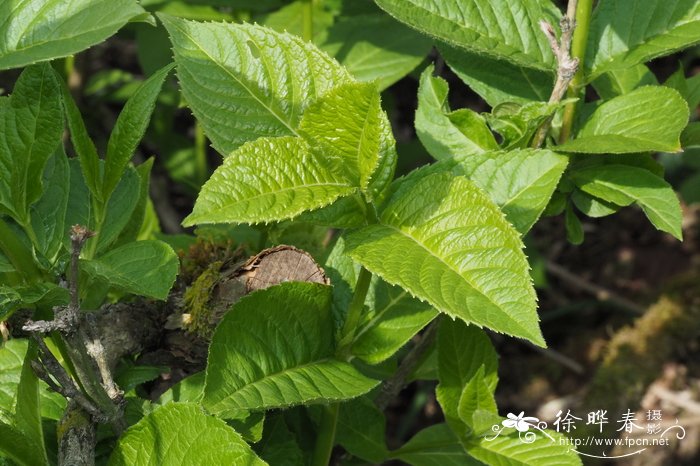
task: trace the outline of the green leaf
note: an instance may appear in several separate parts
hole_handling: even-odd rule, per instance
[[[607,71],[627,68],[661,56],[667,55],[700,42],[700,5],[694,0],[600,0],[592,16],[585,64],[589,78],[594,78]]]
[[[536,466],[547,465],[578,466],[582,464],[580,459],[575,450],[567,443],[564,435],[547,430],[547,434],[552,437],[551,439],[537,431],[532,432],[535,436],[532,443],[523,443],[517,431],[507,435],[501,435],[494,439],[492,435],[486,437],[476,438],[464,442],[465,448],[469,455],[486,464],[493,464],[515,466]]]
[[[520,66],[503,60],[498,60],[445,45],[441,45],[437,48],[455,74],[486,101],[490,106],[494,107],[505,102],[514,102],[523,104],[534,101],[548,101],[554,84],[554,73]]]
[[[307,139],[313,151],[318,151],[324,158],[331,159],[330,163],[340,167],[344,174],[372,198],[382,193],[370,191],[369,184],[382,159],[389,159],[395,164],[396,157],[395,144],[388,119],[381,108],[380,97],[375,85],[352,83],[334,89],[306,109],[298,131]]]
[[[241,437],[223,421],[207,415],[203,411],[198,405],[185,403],[172,403],[158,409],[144,418],[125,432],[119,440],[109,460],[109,465],[113,466],[126,465],[131,466],[152,465],[199,464],[203,463],[237,466],[262,466],[268,464],[258,458]]]
[[[35,443],[17,428],[4,422],[0,421],[0,453],[9,457],[14,462],[10,464],[15,464],[30,466],[46,465],[48,463],[43,453],[43,448]]]
[[[482,403],[476,403],[477,408],[495,407],[493,396],[498,380],[497,372],[498,364],[498,357],[488,336],[481,330],[458,321],[443,320],[440,324],[437,347],[438,351],[438,364],[439,384],[436,389],[436,395],[448,424],[460,438],[467,438],[475,428],[472,422],[470,408],[474,407],[475,398],[461,401],[463,393],[467,389],[468,396],[476,394],[469,391],[480,387],[470,386],[472,380],[479,380],[488,391],[479,398]],[[461,411],[460,406],[465,405]]]
[[[50,309],[54,306],[64,305],[68,303],[69,299],[69,294],[67,289],[50,282],[39,282],[20,286],[13,289],[5,286],[0,286],[0,321],[5,320],[16,310],[23,307],[33,308]]]
[[[642,64],[639,64],[632,67],[614,70],[612,70],[598,77],[592,84],[599,96],[603,99],[608,100],[620,95],[628,93],[639,87],[647,85],[657,85],[658,82],[654,74],[650,71],[648,67]]]
[[[105,160],[102,194],[104,199],[108,199],[120,180],[128,163],[141,140],[149,124],[156,100],[166,77],[175,65],[171,64],[156,72],[139,87],[129,99],[120,114],[109,138]]]
[[[681,64],[676,72],[675,72],[664,82],[664,86],[670,87],[678,91],[687,102],[690,109],[695,109],[700,103],[700,75],[695,75],[686,79],[685,74],[685,70]]]
[[[61,85],[63,109],[64,108],[72,143],[79,160],[85,184],[89,189],[91,194],[99,200],[102,200],[102,174],[100,168],[100,160],[93,142],[88,135],[85,125],[79,110],[66,83],[61,79],[57,72],[55,72]]]
[[[671,186],[660,177],[644,169],[625,165],[606,165],[602,167],[596,167],[574,171],[571,175],[572,179],[581,190],[596,197],[620,206],[626,206],[636,202],[656,228],[671,234],[678,239],[682,240],[682,214],[679,201]]]
[[[108,201],[104,211],[105,219],[102,223],[100,230],[97,233],[97,251],[100,253],[108,250],[109,246],[115,241],[120,233],[125,227],[129,221],[139,201],[140,191],[140,176],[133,167],[127,166],[123,172],[116,187],[109,196],[105,197]]]
[[[302,0],[296,0],[268,14],[261,16],[258,21],[261,25],[275,30],[281,33],[286,32],[304,38],[304,11],[308,5]],[[313,37],[313,42],[318,43],[325,35],[327,29],[333,24],[334,18],[334,14],[330,11],[320,2],[311,4],[312,11],[311,12]]]
[[[418,96],[418,107],[416,111],[415,122],[416,132],[421,142],[432,156],[438,160],[456,157],[462,155],[470,155],[498,149],[498,144],[482,116],[466,108],[451,112],[447,99],[448,95],[448,83],[441,78],[432,76],[434,68],[431,64],[421,75]]]
[[[554,65],[554,58],[546,38],[540,31],[537,22],[548,15],[549,20],[556,9],[548,1],[522,0],[515,2],[504,0],[439,0],[375,0],[380,7],[399,20],[420,31],[455,46],[477,53],[503,59],[522,66],[550,71]]]
[[[211,412],[222,417],[238,417],[243,410],[254,410],[348,399],[364,394],[379,382],[363,376],[353,366],[333,358],[333,322],[330,309],[330,287],[311,283],[301,282],[283,284],[253,293],[242,299],[227,313],[215,332],[210,348],[203,404]]]
[[[486,117],[490,127],[502,136],[501,146],[506,149],[521,148],[529,147],[536,132],[547,119],[552,118],[556,111],[571,100],[567,100],[558,103],[532,102],[522,105],[516,103],[508,102],[497,105]]]
[[[115,244],[120,245],[140,239],[139,234],[146,220],[150,200],[149,195],[150,177],[151,171],[155,158],[151,157],[136,168],[139,180],[138,196],[132,213],[126,225],[121,231]]]
[[[277,466],[297,466],[301,464],[305,464],[304,452],[300,448],[294,435],[289,429],[281,412],[277,414],[267,417],[263,431],[263,438],[256,447],[260,457],[272,465]]]
[[[591,153],[629,153],[653,151],[678,152],[681,148],[679,137],[688,121],[688,106],[678,92],[669,88],[660,86],[645,86],[605,102],[597,108],[584,124],[574,140],[557,146],[557,150],[568,152]]]
[[[67,156],[60,145],[59,148],[48,161],[45,167],[43,177],[44,192],[36,203],[31,206],[30,217],[33,230],[38,241],[38,250],[51,262],[58,253],[68,232],[68,227],[65,222],[70,184],[70,169]]]
[[[48,464],[48,458],[44,446],[44,438],[41,417],[40,392],[39,381],[31,366],[31,362],[37,359],[37,347],[35,342],[29,342],[28,349],[25,355],[20,375],[19,383],[17,386],[14,420],[15,427],[26,435],[27,437],[39,450],[38,454],[43,458],[42,464]]]
[[[28,224],[28,207],[42,195],[42,178],[45,164],[60,142],[63,129],[60,92],[58,82],[49,64],[30,66],[21,74],[7,103],[0,106],[0,208],[4,207],[20,224]]]
[[[523,150],[499,151],[473,155],[456,159],[451,170],[453,174],[465,176],[486,192],[505,214],[507,220],[523,235],[528,232],[538,219],[546,207],[557,186],[562,175],[568,164],[568,157],[548,150],[522,149]],[[445,162],[445,167],[453,164]]]
[[[574,245],[578,245],[582,243],[584,239],[584,233],[583,228],[581,222],[575,213],[571,205],[567,204],[565,212],[565,224],[567,239],[570,243]]]
[[[337,424],[336,441],[351,454],[374,464],[380,464],[385,460],[388,454],[385,438],[386,421],[383,412],[376,407],[373,402],[365,397],[362,397],[340,405]]]
[[[163,393],[157,401],[157,403],[163,405],[172,402],[197,402],[201,397],[203,392],[205,380],[205,372],[198,372],[183,379]]]
[[[425,428],[418,433],[399,449],[392,452],[391,457],[401,460],[413,466],[481,466],[482,463],[469,456],[456,436],[446,423],[441,423]]]
[[[10,0],[0,0],[0,18],[4,18],[0,26],[0,36],[3,40],[0,44],[0,69],[21,67],[41,61],[72,55],[104,40],[115,33],[130,20],[145,12],[135,0],[77,0],[70,2],[55,0],[32,0],[21,2]]]
[[[331,203],[339,197],[350,194],[356,189],[349,180],[333,171],[327,160],[312,151],[301,138],[283,137],[270,139],[263,138],[243,146],[230,155],[205,184],[199,194],[192,213],[182,223],[187,226],[205,223],[257,223],[290,219],[305,211],[317,209]]]
[[[447,173],[438,173],[425,176],[412,183],[402,184],[382,212],[379,224],[368,226],[350,234],[346,239],[349,256],[391,284],[399,285],[420,299],[426,300],[440,311],[468,322],[486,326],[496,331],[528,339],[539,345],[545,345],[538,326],[535,295],[530,279],[527,262],[519,235],[505,219],[500,211],[479,188],[465,178]]]
[[[217,151],[226,156],[246,142],[262,137],[288,136],[295,135],[303,112],[308,105],[333,88],[352,81],[346,71],[336,62],[312,45],[293,35],[278,33],[260,26],[245,24],[213,23],[198,23],[159,14],[171,37],[180,84],[184,97]]]
[[[700,122],[694,122],[689,124],[685,129],[681,135],[681,143],[684,148],[696,147],[700,147]]]
[[[432,41],[384,14],[371,14],[343,17],[328,29],[328,34],[320,46],[322,50],[333,56],[358,80],[364,82],[375,82],[381,92],[408,74],[419,65],[430,51]]]
[[[107,281],[114,288],[125,292],[162,300],[166,299],[176,277],[179,266],[178,258],[170,246],[160,241],[154,240],[148,240],[129,243],[112,250],[96,259],[81,261],[81,270],[89,276]]]
[[[437,313],[431,306],[413,297],[400,287],[389,285],[381,279],[374,278],[367,299],[367,304],[370,310],[366,313],[366,320],[357,328],[351,350],[352,354],[370,364],[378,364],[392,356],[435,317]]]
[[[578,210],[579,210],[589,217],[596,218],[604,217],[615,213],[620,210],[620,206],[614,204],[592,196],[576,188],[571,194],[571,200]]]
[[[70,183],[68,197],[68,203],[66,213],[65,224],[69,226],[79,224],[89,228],[94,228],[94,220],[91,202],[85,202],[90,198],[91,194],[89,189],[86,184],[82,168],[82,164],[75,158],[69,159],[70,177]],[[64,245],[66,250],[70,250],[70,239],[68,234],[64,238]]]
[[[498,410],[493,391],[484,379],[485,371],[485,367],[482,365],[464,387],[459,399],[458,404],[457,411],[459,418],[475,432],[479,433],[491,430],[492,425],[499,422]]]

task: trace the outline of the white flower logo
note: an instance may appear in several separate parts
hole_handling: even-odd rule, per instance
[[[514,428],[521,432],[527,432],[530,427],[536,427],[540,419],[533,417],[524,417],[524,410],[517,415],[508,412],[507,417],[508,419],[502,421],[502,425],[507,428]]]

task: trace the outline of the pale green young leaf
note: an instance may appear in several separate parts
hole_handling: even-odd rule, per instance
[[[215,464],[237,466],[264,466],[268,464],[261,460],[235,430],[222,421],[206,414],[199,405],[187,403],[170,403],[156,410],[128,429],[120,438],[110,457],[109,466],[134,466],[182,464]]]
[[[117,120],[108,142],[107,151],[105,159],[102,195],[104,199],[108,199],[120,180],[128,163],[141,140],[149,124],[158,95],[167,76],[174,67],[173,63],[158,71],[143,82],[126,103]]]
[[[45,164],[60,142],[63,129],[60,90],[56,77],[49,64],[42,64],[26,68],[19,77],[8,102],[0,106],[0,208],[4,207],[19,223],[28,223],[29,206],[40,197],[43,189],[42,178]]]
[[[483,397],[493,396],[498,380],[497,372],[498,362],[498,357],[489,338],[482,330],[459,321],[450,321],[445,319],[440,324],[437,346],[438,354],[438,366],[439,384],[436,389],[436,395],[445,416],[447,422],[460,438],[466,437],[473,431],[474,427],[469,419],[464,419],[462,414],[467,414],[466,410],[462,413],[460,409],[462,394],[469,385],[470,381],[478,376],[488,391]],[[487,407],[487,402],[482,402],[479,407]],[[468,400],[463,403],[470,403],[475,400]]]
[[[43,179],[44,191],[38,201],[31,206],[30,215],[32,227],[38,242],[38,250],[51,262],[61,248],[64,237],[68,235],[69,226],[65,222],[70,184],[70,169],[68,159],[62,147],[60,145],[47,162],[44,170]]]
[[[418,96],[418,106],[415,117],[415,126],[417,135],[423,145],[434,158],[438,160],[456,157],[462,155],[469,155],[498,149],[498,145],[483,117],[469,109],[462,109],[452,112],[447,101],[448,93],[448,84],[443,78],[431,76],[435,68],[431,65],[421,74]]]
[[[628,68],[661,56],[667,55],[700,42],[700,4],[694,0],[600,0],[592,16],[585,64],[589,79],[594,78],[607,71]]]
[[[455,434],[446,423],[441,423],[430,426],[420,431],[399,449],[391,452],[391,457],[405,462],[413,466],[483,466],[481,462],[469,456]]]
[[[25,435],[35,446],[39,451],[37,452],[43,459],[42,464],[48,463],[48,458],[44,446],[44,438],[41,415],[40,392],[39,380],[31,366],[31,362],[37,359],[37,347],[35,342],[30,341],[24,357],[24,361],[21,369],[19,382],[16,389],[16,400],[14,410],[14,426]]]
[[[346,238],[348,254],[355,260],[390,283],[401,286],[419,299],[426,300],[438,310],[454,317],[507,334],[528,339],[539,345],[545,345],[538,324],[535,294],[531,283],[527,261],[519,235],[485,193],[466,178],[448,173],[438,173],[425,176],[412,183],[401,184],[382,212],[379,224],[368,226],[350,234]]]
[[[636,203],[640,206],[648,218],[658,229],[669,233],[680,240],[682,236],[682,214],[679,201],[672,187],[662,178],[644,169],[625,165],[606,165],[602,167],[596,167],[574,171],[571,175],[572,179],[581,190],[596,197],[620,206],[625,206]]]
[[[548,1],[522,0],[515,2],[504,0],[439,0],[375,0],[380,7],[399,20],[424,33],[453,45],[474,52],[510,61],[515,64],[531,68],[550,70],[554,68],[554,57],[546,38],[539,29],[538,21],[549,16],[555,10]]]
[[[572,100],[568,100],[556,103],[540,102],[530,102],[523,105],[511,102],[502,103],[493,108],[491,113],[485,115],[490,127],[502,136],[501,147],[506,149],[525,148],[529,147],[536,132],[547,119],[553,118],[555,112]]]
[[[177,256],[169,245],[163,242],[155,240],[149,240],[129,243],[114,249],[95,259],[81,261],[81,272],[86,273],[88,277],[104,280],[117,290],[162,300],[166,299],[169,291],[173,284],[179,268],[179,262]]]
[[[277,32],[257,25],[221,23],[199,23],[159,14],[171,37],[180,85],[185,99],[217,151],[225,157],[246,142],[262,137],[288,136],[295,135],[302,115],[306,107],[331,89],[351,81],[350,76],[338,63],[312,45],[293,35]]]
[[[378,381],[367,378],[351,365],[333,358],[333,344],[334,326],[330,308],[331,290],[329,286],[303,282],[294,283],[290,282],[256,292],[240,300],[226,315],[216,330],[210,347],[203,404],[210,412],[223,417],[237,417],[246,410],[256,410],[349,399],[362,395],[377,385]]]
[[[546,432],[551,438],[538,431],[534,431],[535,437],[533,443],[523,443],[517,431],[507,434],[502,434],[494,439],[490,432],[482,437],[475,437],[463,442],[467,453],[485,464],[500,464],[512,466],[578,466],[583,465],[575,449],[568,444],[564,435],[548,430]]]
[[[300,138],[282,137],[269,139],[265,138],[246,144],[227,157],[201,189],[192,213],[182,222],[187,226],[206,223],[257,223],[283,220],[293,218],[305,211],[313,210],[326,206],[338,198],[352,193],[357,189],[351,181],[333,171],[328,160],[317,154]]]
[[[351,180],[364,191],[368,191],[371,179],[381,160],[385,158],[396,159],[395,144],[388,119],[381,108],[380,97],[375,84],[351,83],[332,90],[307,108],[301,121],[299,131],[308,141],[312,149],[325,159],[330,159],[328,163],[336,165]],[[368,192],[370,199],[373,194]]]
[[[628,93],[639,87],[647,85],[657,85],[658,81],[648,67],[642,64],[639,64],[632,67],[612,70],[595,79],[592,84],[599,96],[603,99],[608,100],[620,95]]]
[[[476,373],[465,385],[459,398],[457,408],[457,413],[460,420],[470,427],[473,432],[478,433],[489,431],[494,423],[499,423],[500,419],[493,391],[484,378],[485,374],[485,366],[480,366]],[[452,405],[451,409],[455,409]]]
[[[604,102],[590,116],[576,135],[575,139],[558,146],[557,150],[566,152],[589,153],[611,153],[616,154],[655,151],[678,152],[681,148],[679,137],[688,122],[688,105],[676,90],[660,86],[644,86],[628,93]]]
[[[514,64],[504,60],[499,60],[446,45],[440,45],[438,49],[452,70],[463,81],[492,107],[505,102],[527,103],[548,100],[554,84],[554,73],[530,68]]]
[[[69,2],[57,0],[31,0],[19,2],[12,0],[0,0],[0,37],[4,37],[0,44],[0,69],[17,68],[41,61],[72,55],[104,40],[115,33],[130,20],[145,13],[136,0],[76,0]]]
[[[327,35],[321,43],[320,48],[335,58],[358,80],[364,82],[375,82],[381,92],[408,74],[420,64],[429,52],[432,44],[431,40],[407,27],[385,14],[369,14],[346,17],[342,17],[328,29]]]
[[[337,442],[351,454],[374,464],[381,464],[386,458],[388,454],[385,437],[386,421],[383,412],[378,409],[374,403],[365,396],[340,405],[337,425],[336,438]]]

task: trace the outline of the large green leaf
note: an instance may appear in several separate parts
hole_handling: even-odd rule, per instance
[[[443,320],[440,325],[438,337],[438,371],[440,383],[436,389],[436,395],[447,421],[450,426],[460,438],[467,438],[476,428],[471,418],[465,419],[465,407],[460,411],[462,395],[474,379],[486,388],[485,398],[491,400],[491,407],[495,408],[493,396],[498,380],[497,372],[498,364],[498,357],[487,335],[481,330],[472,326],[468,326],[462,322]],[[475,407],[483,409],[485,403]],[[468,415],[473,415],[473,409]]]
[[[494,439],[492,435],[484,437],[473,438],[463,443],[467,453],[485,464],[492,465],[525,466],[580,466],[582,462],[575,450],[569,445],[565,436],[556,432],[547,430],[546,432],[551,438],[538,431],[527,432],[534,434],[533,441],[524,442],[517,431],[506,435],[501,435]]]
[[[307,106],[328,91],[351,80],[347,72],[335,61],[312,45],[295,36],[248,24],[201,23],[160,15],[171,36],[180,83],[185,99],[216,149],[225,157],[246,142],[262,137],[285,136],[295,135],[302,115]]]
[[[678,239],[682,239],[682,214],[679,201],[672,187],[660,177],[645,169],[626,165],[605,165],[600,167],[594,167],[573,171],[571,177],[581,190],[596,197],[620,206],[626,206],[636,202],[642,209],[650,220],[658,229],[668,232]]]
[[[109,460],[111,466],[126,465],[131,466],[193,464],[216,464],[236,466],[264,466],[268,464],[258,458],[241,436],[223,421],[208,415],[198,405],[186,403],[170,403],[158,409],[144,418],[125,432],[119,440]]]
[[[465,178],[447,173],[433,173],[402,184],[382,212],[379,224],[368,226],[352,233],[346,238],[348,253],[355,260],[390,283],[401,286],[413,295],[430,303],[437,309],[449,315],[511,335],[529,339],[539,345],[545,345],[538,324],[535,293],[531,283],[527,261],[522,251],[523,245],[517,232],[505,219],[498,207],[490,201],[484,192]]]
[[[447,99],[448,95],[448,83],[441,78],[432,76],[434,68],[431,64],[421,75],[418,96],[418,107],[416,111],[415,122],[416,132],[421,142],[432,156],[439,160],[456,157],[462,155],[469,155],[498,149],[498,144],[482,116],[466,108],[451,112]]]
[[[372,14],[340,18],[329,30],[327,36],[320,45],[321,49],[333,56],[359,81],[376,82],[380,90],[385,89],[409,73],[419,65],[430,51],[431,41],[424,36],[406,27],[386,14]]]
[[[333,346],[334,326],[330,308],[331,289],[327,286],[312,283],[300,282],[283,284],[253,293],[239,301],[226,315],[217,328],[210,347],[203,404],[210,412],[225,417],[237,417],[245,410],[255,410],[349,399],[362,395],[377,385],[378,381],[365,377],[350,364],[335,359]]]
[[[0,209],[5,208],[19,223],[28,223],[28,207],[42,195],[42,178],[45,164],[60,142],[63,128],[60,91],[59,84],[49,64],[30,66],[21,74],[8,101],[0,107]]]
[[[639,87],[647,85],[657,85],[658,82],[655,76],[648,67],[642,64],[639,64],[632,67],[614,70],[608,72],[595,79],[592,84],[599,96],[603,99],[607,100],[630,92]]]
[[[14,412],[14,425],[19,430],[34,444],[39,451],[37,453],[43,457],[42,463],[49,463],[44,446],[44,437],[41,416],[40,393],[40,382],[30,364],[37,359],[37,344],[33,341],[29,343],[20,374],[19,384],[17,386],[16,400]]]
[[[405,462],[413,466],[481,466],[482,463],[469,456],[456,436],[446,423],[441,423],[426,428],[420,431],[399,449],[391,452],[391,457]]]
[[[70,184],[70,170],[68,158],[60,145],[59,148],[48,161],[45,167],[43,177],[44,191],[38,201],[31,206],[30,215],[32,227],[37,240],[39,250],[47,259],[52,260],[59,251],[63,242],[64,237],[68,236],[68,227],[65,223]]]
[[[177,256],[170,246],[161,241],[153,240],[128,243],[112,250],[96,259],[81,261],[81,271],[85,273],[91,278],[104,280],[116,289],[129,293],[164,300],[173,284],[179,268],[179,262]]]
[[[667,87],[657,86],[644,86],[626,94],[614,98],[605,102],[594,111],[577,134],[575,139],[557,147],[559,151],[586,153],[631,153],[653,151],[678,152],[681,148],[679,139],[681,132],[688,122],[688,105],[678,92]]]
[[[334,164],[338,166],[355,185],[360,186],[362,190],[367,190],[372,177],[382,158],[396,156],[389,153],[395,152],[394,142],[389,122],[381,108],[380,96],[375,85],[352,83],[334,89],[308,107],[303,116],[299,130],[309,142],[313,150],[319,152],[324,158],[335,159]]]
[[[370,364],[377,364],[391,357],[436,316],[437,312],[430,305],[415,298],[400,287],[389,285],[381,279],[374,279],[367,297],[367,303],[370,309],[366,314],[366,318],[360,325],[355,334],[351,351],[353,355]]]
[[[478,53],[488,55],[530,68],[549,70],[554,67],[554,57],[546,38],[539,29],[538,22],[545,17],[552,20],[557,11],[549,1],[525,0],[514,1],[504,0],[375,0],[378,5],[399,20],[420,31],[456,46]]]
[[[26,1],[0,0],[0,35],[3,39],[0,43],[0,69],[20,67],[41,61],[72,55],[104,40],[115,33],[130,20],[145,13],[136,0],[74,0],[69,2],[58,0],[30,0]]]
[[[379,410],[373,402],[366,397],[362,397],[340,405],[337,424],[336,441],[351,454],[374,464],[381,464],[386,458],[388,454],[385,438],[386,421],[383,412]]]
[[[0,420],[0,453],[4,456],[9,457],[13,462],[12,464],[16,464],[30,466],[40,466],[48,464],[44,455],[44,450],[41,445],[37,445],[31,438],[15,427]]]
[[[126,103],[117,120],[108,142],[107,151],[105,159],[102,193],[103,198],[107,199],[117,185],[146,130],[150,121],[158,95],[165,79],[175,65],[168,65],[155,73],[144,82],[133,94]]]
[[[554,82],[554,73],[516,65],[504,60],[499,60],[446,45],[439,45],[439,51],[455,74],[486,101],[490,106],[494,107],[505,102],[514,102],[523,104],[534,101],[548,101]]]
[[[357,189],[350,180],[332,170],[330,161],[313,151],[301,138],[282,137],[269,139],[265,138],[246,144],[230,155],[205,184],[199,194],[192,213],[183,222],[186,226],[205,223],[256,223],[282,220],[292,218],[305,211],[317,209],[331,203],[339,197],[350,194]]]
[[[511,151],[499,151],[460,157],[451,162],[443,162],[444,167],[452,165],[452,173],[465,176],[486,192],[505,214],[508,221],[523,235],[529,231],[545,209],[568,163],[568,157],[548,150],[523,149]]]
[[[594,78],[606,71],[627,68],[663,55],[667,55],[700,42],[700,4],[695,0],[600,0],[592,16],[585,64],[590,78]]]

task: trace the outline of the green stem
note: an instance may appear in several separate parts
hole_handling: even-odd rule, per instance
[[[371,272],[362,267],[359,274],[352,300],[349,306],[345,322],[341,334],[341,338],[338,345],[338,356],[344,359],[348,356],[356,331],[361,319],[364,308],[364,304],[369,288],[372,276]]]
[[[313,42],[313,0],[304,0],[302,12],[302,18],[303,30],[302,28],[303,39],[308,42]]]
[[[28,282],[35,282],[40,280],[42,276],[41,272],[34,261],[31,253],[17,237],[15,233],[4,220],[0,219],[0,249],[13,265],[19,274]]]
[[[579,0],[575,12],[576,25],[572,41],[571,56],[579,60],[578,69],[571,82],[566,96],[569,98],[582,98],[585,87],[585,57],[590,25],[591,15],[593,4],[593,0]],[[578,101],[568,104],[564,110],[562,127],[560,132],[559,143],[564,143],[570,138],[576,113],[582,99]]]
[[[338,403],[323,407],[322,414],[312,460],[311,466],[327,466],[330,460],[335,441],[336,430],[339,410],[339,405]]]

